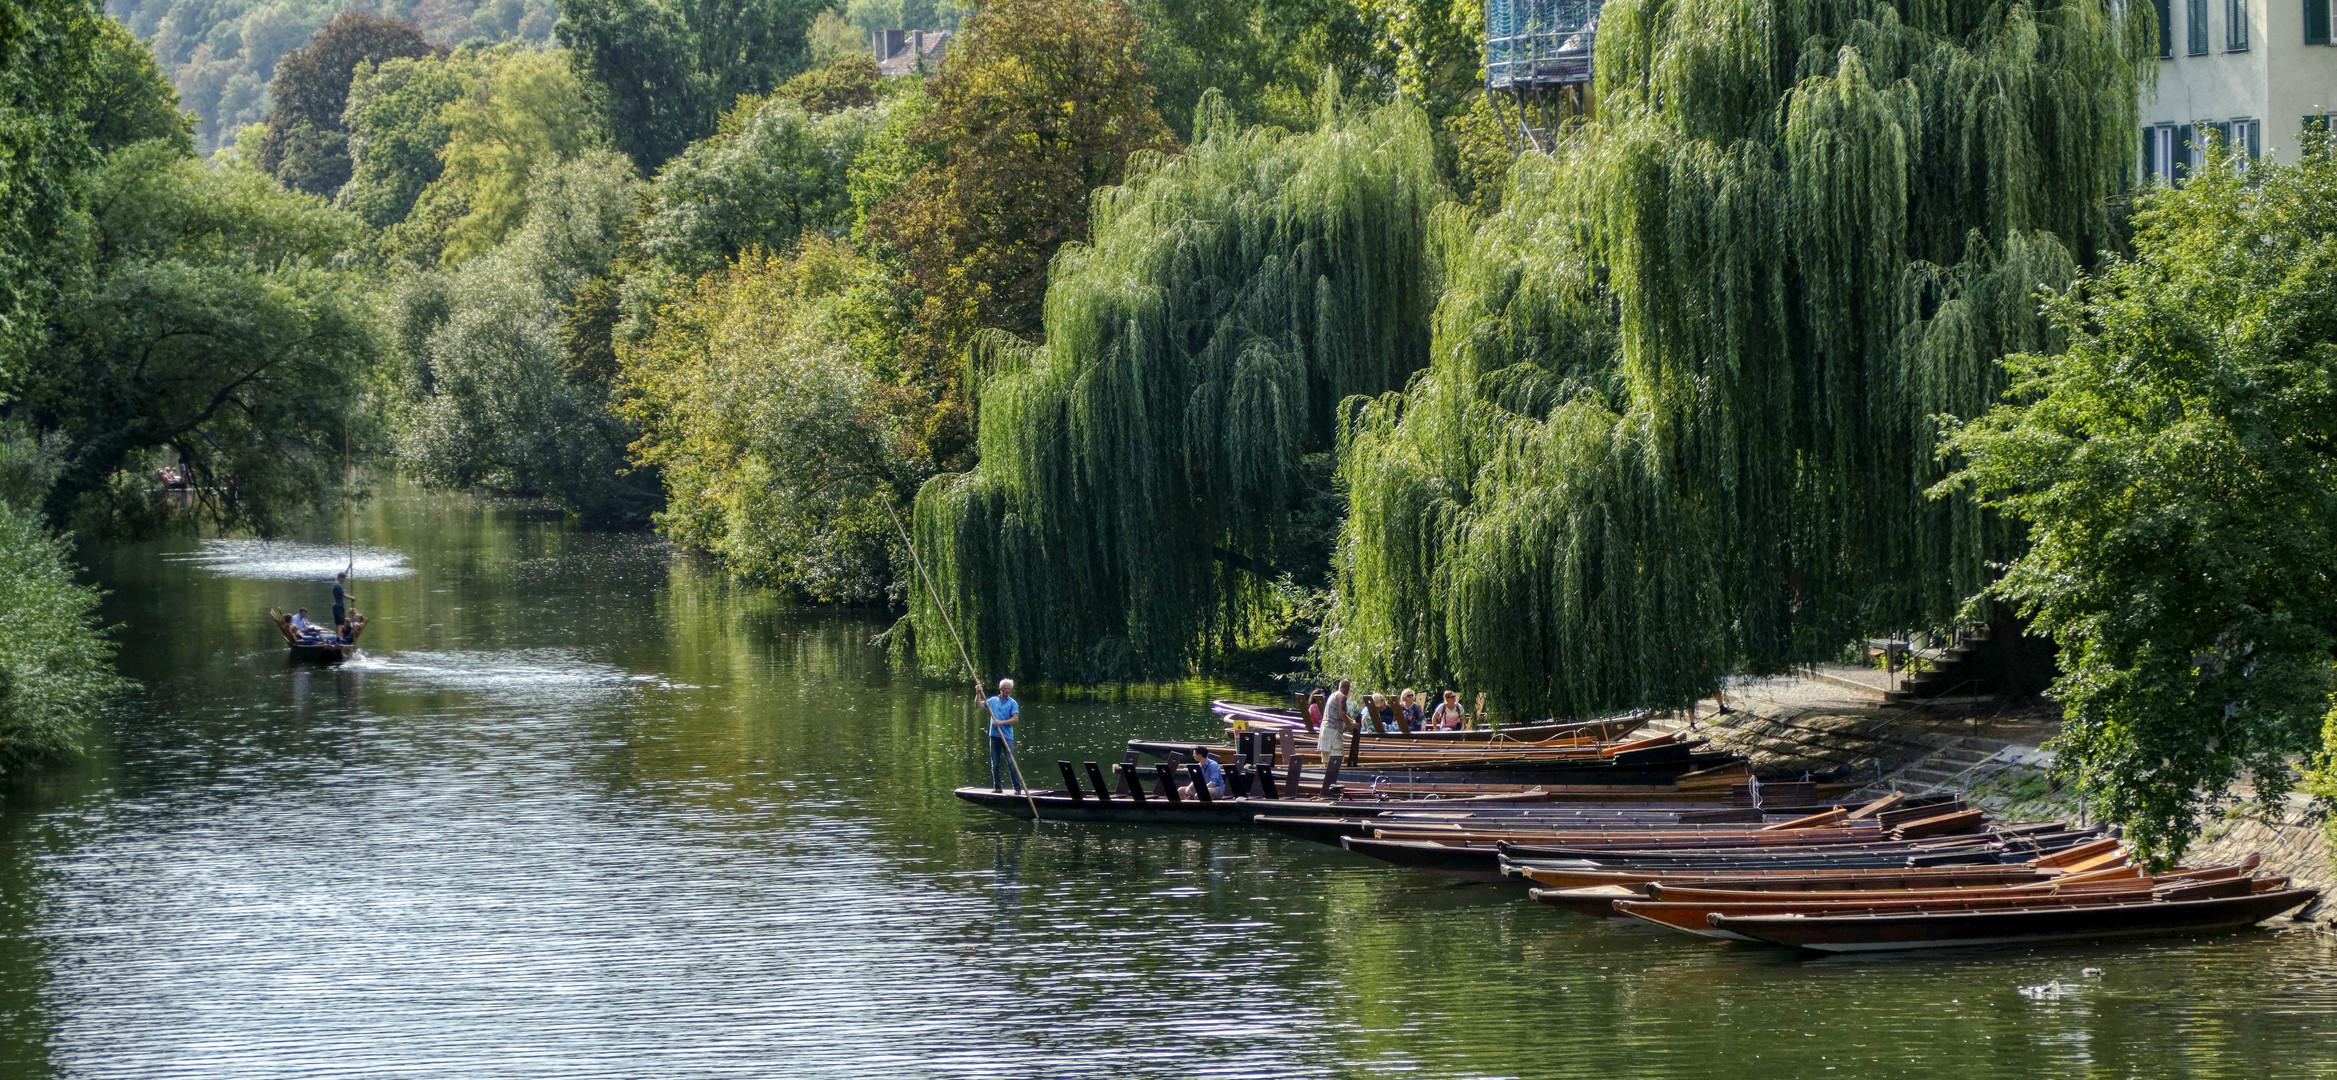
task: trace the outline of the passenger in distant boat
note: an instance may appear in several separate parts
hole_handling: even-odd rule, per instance
[[[303,643],[312,643],[324,635],[322,630],[308,620],[306,609],[302,608],[296,611],[288,621],[297,640]]]
[[[1443,700],[1431,718],[1436,727],[1446,730],[1459,730],[1463,725],[1465,713],[1460,704],[1458,690],[1446,690],[1443,695]]]
[[[1389,703],[1384,694],[1374,693],[1369,697],[1371,722],[1378,734],[1388,735],[1397,733],[1397,713],[1395,707]]]
[[[1323,722],[1325,694],[1322,690],[1318,689],[1312,692],[1307,702],[1305,711],[1307,728],[1310,732],[1318,730]]]
[[[1405,688],[1399,696],[1399,707],[1402,717],[1404,730],[1408,733],[1423,730],[1426,725],[1424,710],[1414,690]]]
[[[1194,749],[1195,757],[1193,768],[1213,798],[1223,798],[1227,795],[1222,768],[1214,759],[1208,747],[1197,745]],[[1184,798],[1195,798],[1194,784],[1185,784],[1180,789],[1180,796]]]
[[[1014,730],[1019,717],[1019,703],[1012,697],[1013,679],[1002,679],[998,685],[997,694],[983,701],[991,717],[989,728],[990,762],[994,793],[1002,791],[1001,776],[1001,759],[1005,759],[1006,779],[1012,780],[1017,793],[1023,793],[1023,786],[1012,757]]]

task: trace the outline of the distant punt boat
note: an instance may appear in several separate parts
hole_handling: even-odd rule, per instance
[[[349,658],[357,649],[357,640],[362,634],[367,621],[363,615],[351,615],[349,641],[341,642],[327,634],[305,639],[292,628],[289,616],[272,607],[268,614],[285,638],[293,660],[326,663],[337,663]]]

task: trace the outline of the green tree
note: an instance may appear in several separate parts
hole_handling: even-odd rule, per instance
[[[1875,0],[1608,0],[1600,13],[1596,121],[1574,131],[1556,155],[1525,154],[1513,167],[1500,212],[1481,222],[1452,216],[1432,239],[1444,278],[1431,366],[1406,389],[1358,410],[1339,464],[1350,502],[1321,664],[1378,684],[1457,683],[1489,692],[1502,715],[1566,715],[1694,701],[1732,671],[1770,672],[1833,655],[1862,632],[1948,625],[2019,543],[2009,526],[1971,502],[1923,496],[1944,474],[1933,417],[1978,415],[1997,399],[2000,356],[2053,346],[2032,296],[2075,276],[2079,257],[2112,243],[2108,202],[2131,158],[2147,32],[2107,0],[1904,5]]]
[[[444,170],[422,193],[408,219],[388,241],[391,248],[421,262],[433,256],[450,265],[487,251],[519,227],[527,212],[525,194],[538,175],[609,144],[609,132],[595,96],[556,53],[505,45],[479,58],[477,74],[468,80],[466,94],[444,106],[441,116],[450,133],[440,154]]]
[[[810,63],[806,33],[824,5],[815,0],[565,0],[556,32],[578,74],[603,89],[617,146],[645,171],[658,169],[692,142],[713,133],[721,115],[742,96],[765,94]]]
[[[899,338],[854,298],[889,287],[888,275],[839,241],[813,237],[785,258],[754,250],[682,287],[660,308],[642,341],[620,348],[625,413],[643,433],[632,449],[637,461],[656,467],[665,479],[669,502],[657,525],[672,540],[716,554],[732,571],[821,601],[885,601],[893,588],[896,541],[886,504],[899,505],[922,477],[905,451],[898,415],[888,409],[877,358],[897,347]]]
[[[1177,143],[1152,107],[1152,91],[1134,54],[1139,32],[1134,15],[1118,0],[997,0],[972,18],[932,87],[934,106],[913,137],[936,148],[939,163],[912,176],[892,206],[873,221],[881,238],[905,253],[908,281],[923,294],[915,328],[908,341],[906,363],[934,396],[923,426],[925,443],[945,469],[970,465],[971,420],[963,393],[966,350],[979,330],[994,329],[1026,337],[1038,334],[1049,263],[1059,246],[1086,238],[1091,191],[1121,182],[1132,154],[1173,150]]]
[[[391,58],[426,56],[435,50],[413,23],[345,9],[304,45],[285,54],[275,66],[275,78],[267,85],[275,104],[267,119],[268,133],[257,149],[254,163],[295,190],[330,197],[349,182],[351,167],[344,116],[354,69],[361,63],[378,64]]]
[[[76,201],[70,178],[93,159],[82,121],[90,102],[97,96],[92,81],[101,64],[102,36],[95,25],[100,18],[87,0],[39,0],[0,7],[0,403],[24,374],[24,351],[39,340],[41,314],[53,296],[52,283],[71,273],[69,237]]]
[[[93,20],[96,38],[90,82],[91,92],[81,109],[91,150],[103,153],[150,139],[167,139],[184,152],[192,153],[193,116],[180,111],[174,104],[175,92],[157,67],[152,52],[121,24],[110,19]]]
[[[1139,58],[1159,96],[1158,109],[1181,137],[1190,137],[1194,113],[1203,95],[1213,89],[1240,122],[1304,130],[1316,123],[1315,95],[1327,70],[1359,96],[1382,97],[1393,87],[1379,55],[1381,36],[1368,11],[1344,0],[1134,0],[1132,6],[1141,21]],[[1473,39],[1468,44],[1472,56],[1480,44]]]
[[[352,177],[336,196],[336,203],[378,229],[405,221],[423,191],[444,172],[443,150],[453,137],[455,125],[447,107],[465,97],[472,72],[467,60],[440,56],[393,58],[376,65],[362,64],[355,69],[344,117],[352,163]]]
[[[1970,492],[2027,526],[2029,545],[1988,594],[2013,604],[2058,643],[2063,674],[2051,690],[2066,712],[2059,759],[2097,806],[2161,861],[2179,857],[2195,831],[2197,810],[2244,775],[2268,798],[2291,787],[2297,758],[2322,749],[2337,656],[2337,588],[2329,553],[2337,549],[2337,199],[2337,160],[2322,152],[2291,166],[2260,164],[2244,174],[2216,159],[2180,188],[2150,187],[2139,201],[2132,258],[2115,258],[2046,305],[2068,348],[2007,358],[2012,381],[2005,403],[1955,430],[1948,447],[1969,459],[1942,494]]]
[[[0,500],[0,776],[78,752],[83,731],[107,700],[127,684],[112,672],[113,649],[97,619],[98,592],[75,582],[65,544],[51,535],[38,518]]]
[[[668,163],[651,188],[652,198],[638,226],[642,251],[669,272],[693,278],[716,268],[753,246],[775,252],[791,248],[801,234],[841,236],[849,226],[851,206],[847,177],[860,150],[883,119],[876,108],[857,108],[813,118],[793,102],[775,99],[742,103],[745,115],[725,124],[730,129],[697,143]]]
[[[793,102],[814,115],[873,105],[876,100],[876,88],[880,75],[878,67],[866,50],[840,55],[822,66],[807,70],[790,79],[773,93],[772,97]]]
[[[1185,155],[1133,165],[1127,186],[1097,194],[1092,243],[1066,246],[1057,256],[1047,296],[1044,346],[1013,346],[990,337],[981,394],[980,467],[927,482],[916,500],[917,544],[983,668],[1071,678],[1116,679],[1184,673],[1282,632],[1294,588],[1321,588],[1330,552],[1320,510],[1342,400],[1395,388],[1427,359],[1435,283],[1426,244],[1432,211],[1443,200],[1428,117],[1410,102],[1348,113],[1329,93],[1316,131],[1294,136],[1263,128],[1239,130],[1225,111],[1204,107],[1203,138]],[[919,590],[911,609],[922,659],[938,667],[956,655],[931,595]]]
[[[635,434],[613,411],[606,373],[578,364],[570,351],[579,296],[608,274],[619,252],[622,228],[635,209],[639,185],[622,156],[603,148],[538,170],[524,195],[525,221],[505,241],[452,269],[408,273],[389,306],[402,361],[400,402],[395,408],[400,462],[426,483],[449,487],[479,486],[541,494],[595,523],[643,522],[656,507],[656,477],[645,472],[625,475],[624,450]]]
[[[168,451],[190,477],[196,511],[219,527],[279,528],[339,485],[340,444],[372,360],[376,333],[370,305],[334,260],[357,240],[358,223],[245,167],[205,167],[165,138],[119,150],[86,179],[91,209],[82,233],[85,270],[61,290],[20,400],[9,406],[12,418],[63,439],[60,467],[40,503],[50,523],[89,535],[136,528],[161,509],[138,471]]]

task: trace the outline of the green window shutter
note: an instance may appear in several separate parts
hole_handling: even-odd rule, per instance
[[[2173,56],[2174,25],[2172,21],[2171,0],[2154,0],[2158,26],[2158,54],[2162,59]],[[2323,12],[2324,42],[2326,37],[2326,6],[2329,0],[2305,0],[2308,8],[2307,17],[2309,43],[2310,7],[2316,3],[2321,4]]]
[[[2245,150],[2248,158],[2253,161],[2261,158],[2261,137],[2262,121],[2252,121],[2247,128],[2247,140]]]
[[[2307,45],[2326,45],[2331,43],[2330,32],[2330,11],[2329,0],[2304,0],[2304,40]]]
[[[2188,54],[2193,55],[2202,55],[2209,52],[2207,0],[2187,0],[2187,22]]]
[[[2154,177],[2156,162],[2156,128],[2146,126],[2140,129],[2141,135],[2141,167],[2140,174],[2146,184]]]
[[[2173,149],[2170,181],[2180,183],[2187,178],[2190,169],[2194,143],[2194,125],[2185,124],[2178,127],[2175,133],[2176,143]]]

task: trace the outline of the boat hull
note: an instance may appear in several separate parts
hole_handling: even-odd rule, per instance
[[[2312,889],[2285,889],[2246,896],[2102,907],[2083,907],[1933,914],[1847,916],[1711,915],[1712,927],[1759,941],[1826,953],[1893,952],[1927,949],[2040,944],[2231,930],[2250,926],[2300,907],[2319,894]]]

